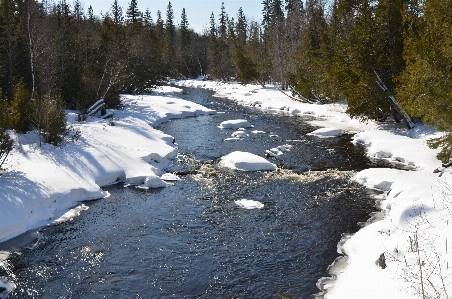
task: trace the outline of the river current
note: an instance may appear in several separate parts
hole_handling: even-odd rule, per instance
[[[120,185],[103,188],[112,195],[102,200],[82,203],[88,208],[72,221],[44,227],[0,244],[0,250],[10,250],[12,254],[0,269],[0,277],[15,284],[17,288],[6,298],[309,298],[318,293],[317,280],[328,275],[327,268],[338,257],[337,244],[343,234],[356,232],[359,228],[358,223],[366,221],[375,209],[375,201],[367,190],[351,180],[356,171],[375,166],[365,157],[363,149],[353,146],[349,134],[327,140],[305,135],[315,129],[307,123],[307,118],[298,117],[279,111],[265,111],[255,108],[239,106],[233,100],[212,98],[212,92],[201,89],[186,89],[181,96],[215,110],[218,114],[168,121],[157,128],[175,137],[180,152],[167,171],[178,174],[181,180],[166,188],[145,191]],[[264,150],[286,144],[291,145],[290,151],[276,157],[268,159],[279,166],[276,172],[237,172],[218,167],[218,161],[222,156],[237,150],[263,155]],[[225,142],[234,131],[217,128],[223,120],[246,119],[255,127],[246,131],[249,136],[237,142]],[[256,200],[264,204],[264,208],[255,210],[241,209],[234,201],[244,198]],[[253,134],[255,129],[266,133]]]

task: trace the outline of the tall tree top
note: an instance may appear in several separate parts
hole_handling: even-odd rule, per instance
[[[170,30],[174,29],[174,13],[173,11],[171,2],[169,2],[167,8],[166,19],[166,23],[165,25],[167,30],[172,29]]]
[[[124,20],[122,8],[118,3],[117,0],[115,0],[111,7],[112,19],[115,24],[122,24]]]
[[[213,12],[212,11],[210,18],[210,22],[209,37],[211,38],[215,38],[216,36],[217,28],[216,30],[215,16]]]
[[[227,14],[225,10],[224,2],[222,2],[221,7],[221,11],[219,21],[219,36],[221,39],[225,39],[227,36],[228,18]]]
[[[264,28],[268,28],[271,22],[271,0],[265,0],[262,2],[263,8],[262,13],[263,15],[262,24]]]
[[[236,29],[237,37],[240,43],[244,44],[245,42],[246,44],[247,34],[247,21],[245,15],[244,15],[242,7],[240,7],[238,11],[237,18]]]
[[[181,18],[180,29],[183,30],[187,30],[188,28],[189,23],[188,22],[186,12],[184,7],[182,10]]]
[[[137,0],[131,0],[131,3],[130,1],[129,6],[126,13],[127,18],[127,22],[130,24],[135,24],[139,22],[141,14],[138,9]]]

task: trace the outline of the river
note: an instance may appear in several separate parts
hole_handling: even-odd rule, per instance
[[[216,110],[218,114],[168,121],[157,128],[174,137],[179,147],[179,154],[167,171],[178,174],[181,180],[166,188],[145,191],[120,185],[104,187],[112,196],[101,200],[82,203],[89,208],[71,221],[41,228],[0,244],[0,250],[10,250],[12,254],[0,269],[0,276],[17,286],[7,298],[308,298],[318,293],[317,281],[328,274],[327,269],[337,256],[337,245],[343,234],[356,232],[375,209],[375,202],[370,192],[351,180],[356,171],[375,166],[365,157],[363,149],[353,146],[350,135],[325,139],[305,135],[315,129],[306,122],[308,118],[296,117],[280,111],[265,111],[255,108],[241,106],[227,99],[215,99],[210,91],[199,89],[185,89],[182,97]],[[264,150],[287,144],[291,146],[290,151],[268,159],[279,166],[276,172],[237,172],[218,167],[220,157],[236,150],[262,155]],[[217,128],[221,121],[244,118],[254,125],[244,140],[233,142],[224,141],[234,131]],[[264,209],[248,210],[241,208],[233,202],[243,198],[258,200],[264,204]],[[255,129],[266,133],[253,134]]]

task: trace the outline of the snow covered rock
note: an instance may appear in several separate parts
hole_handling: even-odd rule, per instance
[[[250,171],[271,170],[276,170],[276,165],[268,161],[264,158],[247,152],[235,151],[221,158],[220,165],[228,168],[245,171]]]
[[[162,181],[163,180],[168,181],[176,181],[180,180],[178,176],[174,174],[170,173],[166,173],[161,176]]]
[[[265,205],[258,201],[245,199],[239,199],[241,200],[236,200],[235,203],[239,206],[245,209],[260,209],[264,207],[264,206]]]
[[[148,176],[145,178],[143,183],[137,186],[137,188],[143,189],[156,188],[162,188],[167,186],[167,183],[163,181],[160,177],[153,175],[155,176],[150,175],[152,176]]]
[[[239,141],[242,139],[238,137],[233,137],[231,138],[227,138],[223,140],[229,142]]]
[[[222,122],[218,127],[223,129],[225,128],[236,129],[243,128],[247,128],[254,127],[246,120],[242,119],[239,119],[235,120],[230,120]]]
[[[315,136],[321,138],[327,138],[340,136],[342,133],[341,129],[331,128],[322,128],[320,129],[319,129],[307,134],[308,135]]]
[[[244,133],[246,132],[241,131],[237,131],[231,134],[232,138],[233,137],[243,138],[248,137],[248,134]]]

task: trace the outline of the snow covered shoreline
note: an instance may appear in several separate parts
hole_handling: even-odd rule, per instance
[[[448,219],[452,217],[452,205],[450,201],[452,195],[451,174],[450,170],[441,167],[441,162],[436,158],[437,150],[430,149],[427,145],[427,140],[439,136],[439,132],[424,126],[419,126],[409,131],[400,126],[375,122],[361,123],[345,114],[346,106],[339,104],[325,105],[305,104],[294,101],[271,86],[264,88],[254,85],[224,84],[190,80],[176,82],[176,85],[210,89],[216,92],[215,96],[229,98],[240,104],[315,118],[309,123],[326,129],[312,132],[312,136],[333,138],[343,132],[356,133],[353,143],[365,146],[369,158],[387,162],[397,169],[389,168],[367,169],[356,174],[355,180],[370,189],[380,190],[381,194],[375,199],[384,216],[382,220],[370,223],[340,245],[337,252],[346,255],[347,265],[341,267],[335,266],[330,273],[335,278],[318,282],[326,292],[322,296],[327,299],[348,298],[445,298],[452,293],[452,262],[449,269],[450,253],[452,249],[448,242],[452,237]]]
[[[75,122],[76,113],[68,111],[68,122],[82,133],[78,141],[69,143],[61,148],[48,145],[39,146],[36,134],[32,133],[20,136],[13,136],[15,147],[4,166],[7,170],[0,178],[0,242],[55,220],[81,201],[98,199],[109,195],[103,193],[100,187],[122,181],[134,185],[139,185],[144,188],[161,187],[167,185],[160,177],[171,159],[176,156],[177,150],[173,143],[173,138],[152,127],[170,119],[214,113],[214,111],[188,101],[183,100],[173,95],[183,90],[173,87],[162,87],[151,96],[134,96],[124,95],[122,99],[125,108],[111,111],[115,115],[113,121],[92,117],[82,123]]]

